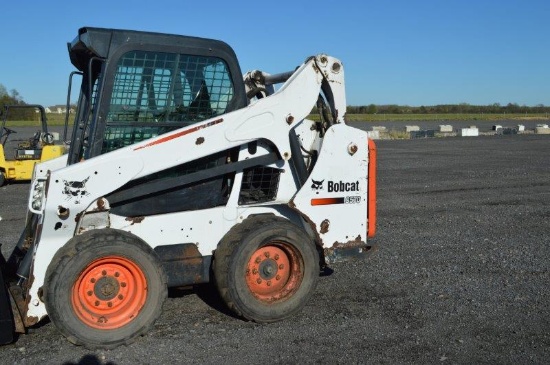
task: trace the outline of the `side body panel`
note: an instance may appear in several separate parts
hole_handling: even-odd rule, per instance
[[[319,232],[319,238],[324,248],[335,248],[351,243],[365,243],[367,238],[367,215],[368,163],[369,155],[366,132],[355,129],[343,124],[338,124],[331,127],[326,133],[318,160],[305,185],[296,195],[293,202],[297,209],[303,213],[314,227],[314,231]]]

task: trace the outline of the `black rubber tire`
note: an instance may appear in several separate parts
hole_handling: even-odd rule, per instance
[[[3,171],[0,171],[0,187],[1,187],[6,183],[6,179]]]
[[[88,232],[73,238],[57,252],[50,264],[46,273],[44,291],[44,300],[49,317],[61,333],[73,344],[82,345],[90,349],[111,349],[123,344],[127,345],[148,331],[161,314],[163,304],[167,296],[167,279],[160,261],[152,248],[139,238],[127,232],[111,229],[102,229]],[[141,297],[142,306],[135,310],[136,315],[128,315],[121,326],[114,328],[94,328],[80,318],[73,300],[79,292],[77,288],[82,286],[84,274],[102,260],[107,263],[110,257],[119,258],[142,274],[145,281],[137,291]],[[116,281],[120,274],[105,276],[116,283],[119,292],[112,291],[112,299],[99,298],[105,301],[100,305],[106,305],[108,299],[114,301],[116,305],[123,302],[122,296],[118,295],[118,303],[116,295],[124,290],[132,290],[139,286]],[[96,293],[103,294],[95,283],[94,300],[98,299]],[[88,295],[92,295],[92,291],[87,291]]]
[[[214,279],[220,295],[230,310],[237,315],[245,319],[261,323],[267,323],[279,321],[292,316],[301,311],[313,293],[319,276],[319,255],[314,243],[304,230],[286,219],[270,215],[257,215],[249,218],[232,228],[220,242],[214,254],[213,267]],[[295,274],[296,279],[289,289],[283,284],[283,289],[277,293],[259,294],[249,280],[263,281],[255,269],[256,275],[251,277],[254,268],[262,270],[254,264],[254,258],[263,265],[265,254],[264,250],[272,247],[285,252],[291,264],[290,276],[286,283],[290,283]],[[268,285],[267,281],[275,282],[276,272],[270,271],[269,280],[265,278],[261,285]],[[276,263],[275,267],[276,271],[281,266]],[[277,281],[274,286],[282,283]],[[270,290],[266,287],[262,289]]]

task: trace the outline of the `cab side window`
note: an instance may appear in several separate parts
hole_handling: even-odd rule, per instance
[[[216,57],[212,57],[145,51],[132,51],[123,55],[118,62],[108,109],[102,152],[107,152],[189,125],[223,114],[234,95],[234,88],[226,62]]]

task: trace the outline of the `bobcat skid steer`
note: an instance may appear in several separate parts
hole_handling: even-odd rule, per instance
[[[218,289],[220,297],[233,312],[244,319],[264,323],[282,320],[299,312],[313,292],[321,271],[327,264],[365,254],[371,248],[366,239],[375,233],[375,202],[376,148],[365,132],[346,125],[344,118],[346,110],[344,71],[341,61],[326,55],[311,56],[293,71],[279,74],[251,71],[242,76],[234,51],[224,42],[184,36],[111,29],[83,28],[68,46],[71,63],[83,74],[77,112],[68,155],[36,165],[30,189],[26,225],[12,254],[2,266],[5,291],[0,291],[0,323],[3,343],[12,341],[13,331],[21,333],[47,316],[70,342],[92,348],[110,348],[129,343],[149,330],[160,315],[168,287],[191,286],[211,282]],[[314,108],[321,114],[318,121],[306,119]]]

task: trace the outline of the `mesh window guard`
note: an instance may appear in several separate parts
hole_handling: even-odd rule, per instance
[[[224,61],[218,58],[157,52],[133,51],[127,53],[119,60],[113,86],[107,119],[107,125],[104,138],[103,152],[107,152],[169,131],[214,117],[224,113],[234,94],[234,90],[228,68]]]
[[[272,201],[276,198],[278,189],[281,170],[274,168],[262,166],[246,169],[243,172],[243,176],[241,186],[241,190],[239,198],[239,204],[251,204]]]

